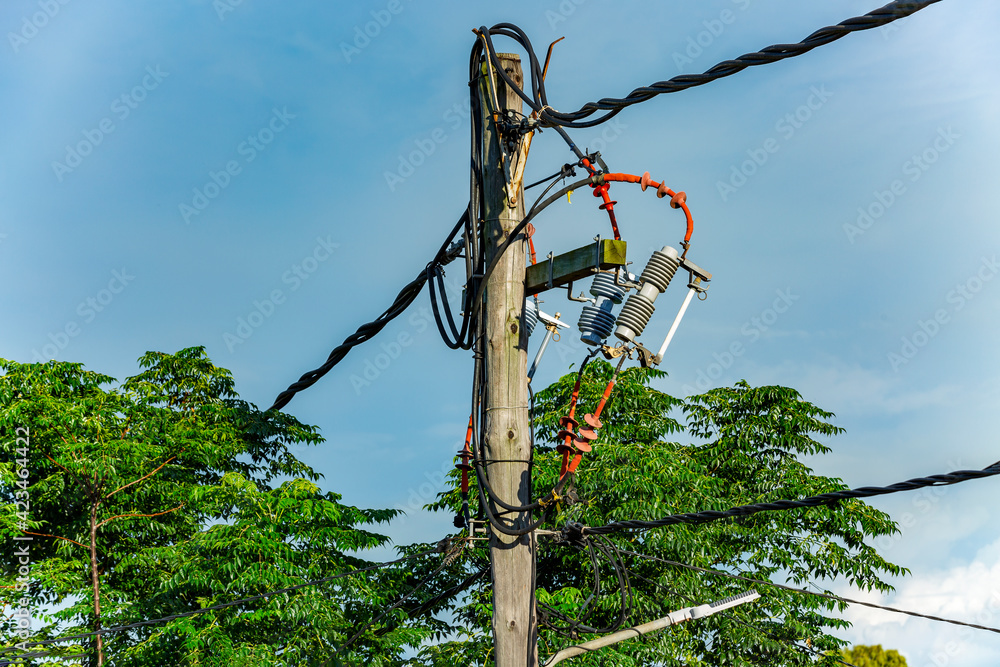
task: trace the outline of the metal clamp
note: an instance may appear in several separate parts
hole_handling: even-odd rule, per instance
[[[609,360],[617,358],[623,355],[631,356],[632,349],[625,342],[614,347],[607,345],[602,345],[602,353],[605,358]]]
[[[585,297],[584,292],[581,291],[581,295],[578,297],[573,296],[572,289],[573,291],[573,283],[571,280],[567,285],[567,298],[572,301],[582,302],[589,303],[595,303],[597,300]]]
[[[640,366],[643,368],[649,368],[657,364],[656,355],[647,349],[641,344],[637,342],[634,342],[636,352],[638,352]]]
[[[487,524],[486,520],[471,519],[469,523],[469,535],[473,537],[477,535],[488,535]]]
[[[641,289],[641,284],[635,275],[628,272],[623,266],[615,267],[614,274],[614,282],[616,286],[626,289]],[[621,274],[624,274],[625,278],[620,278]]]

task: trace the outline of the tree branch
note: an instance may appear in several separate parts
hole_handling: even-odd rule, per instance
[[[90,494],[94,490],[88,485],[74,472],[68,469],[57,462],[49,455],[45,453],[45,457],[57,467],[73,478],[79,486],[81,486],[86,493]],[[65,438],[62,439],[66,442]]]
[[[174,508],[160,512],[150,514],[134,513],[118,515],[113,516],[97,524],[96,528],[99,528],[111,521],[119,518],[142,517],[153,517],[163,515],[180,509],[184,506],[183,502],[182,504]]]
[[[47,534],[37,533],[26,531],[21,531],[28,535],[47,537],[50,537],[56,539],[64,540],[85,548],[90,548],[85,545],[69,538],[64,537],[55,535]]]
[[[142,477],[119,488],[104,497],[105,499],[109,498],[121,491],[150,477],[155,474],[166,465],[173,460],[177,458],[176,454],[165,461],[155,469]]]

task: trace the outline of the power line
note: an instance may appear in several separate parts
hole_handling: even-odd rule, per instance
[[[822,652],[808,645],[804,646],[793,640],[781,637],[749,621],[740,618],[735,611],[723,611],[722,615],[739,624],[752,629],[765,635],[775,641],[784,643],[802,652],[810,652],[815,655],[824,656]],[[692,603],[696,600],[689,595],[684,594],[663,583],[651,580],[626,567],[625,572],[636,578],[654,586],[665,590]],[[848,667],[858,667],[845,661],[841,658],[837,657],[839,663]],[[618,550],[622,553],[630,553],[623,550]]]
[[[553,109],[547,102],[544,81],[534,75],[537,65],[537,59],[524,33],[515,26],[505,23],[495,25],[492,29],[480,28],[489,48],[489,55],[499,74],[539,116],[544,125],[578,128],[591,127],[607,121],[626,107],[649,100],[659,95],[681,91],[730,76],[750,67],[768,64],[804,54],[816,48],[838,40],[851,33],[880,27],[909,16],[941,0],[897,0],[864,15],[847,19],[834,26],[828,26],[817,30],[801,41],[793,44],[777,44],[721,62],[701,74],[685,74],[635,89],[623,98],[605,98],[584,104],[578,111],[562,112]],[[491,33],[512,37],[528,50],[532,66],[532,93],[530,97],[520,89],[498,65],[498,59],[490,37]],[[591,120],[583,121],[602,109],[608,113]]]
[[[900,608],[885,606],[826,593],[797,588],[766,580],[762,580],[712,569],[696,566],[622,549],[616,549],[621,553],[635,556],[641,558],[708,574],[761,585],[766,585],[785,590],[850,604],[866,606],[872,608],[949,624],[973,628],[1000,634],[1000,628],[996,628],[972,623],[930,615]]]
[[[441,547],[409,555],[393,560],[339,574],[268,592],[254,596],[230,601],[203,608],[155,619],[140,621],[125,625],[102,629],[97,631],[40,641],[20,643],[14,648],[0,648],[0,655],[11,650],[33,648],[61,643],[158,624],[252,602],[301,589],[318,585],[346,577],[387,567],[415,558],[442,552]],[[13,664],[16,660],[47,655],[49,653],[28,653],[13,656],[0,662],[0,667]]]
[[[459,243],[449,246],[453,238],[466,223],[468,212],[466,212],[449,235],[439,251],[425,269],[421,271],[415,279],[402,288],[391,306],[373,321],[359,327],[355,333],[345,339],[343,343],[332,350],[327,359],[319,368],[304,374],[294,383],[278,395],[273,404],[268,410],[279,410],[286,406],[297,393],[312,386],[342,360],[352,348],[369,340],[379,333],[386,325],[405,311],[414,301],[432,273],[431,267],[439,268],[454,260],[461,252],[463,244]]]
[[[678,524],[696,524],[737,517],[743,517],[766,511],[776,511],[832,505],[842,500],[873,497],[928,487],[946,486],[971,480],[1000,475],[1000,461],[980,470],[964,470],[913,479],[884,487],[866,487],[827,493],[798,500],[783,500],[745,505],[722,511],[711,510],[693,513],[677,514],[654,520],[628,520],[615,522],[599,527],[590,527],[577,523],[568,523],[562,530],[571,540],[583,535],[603,535],[638,529],[648,530]]]
[[[548,626],[558,633],[576,638],[580,632],[601,634],[614,632],[622,628],[632,615],[633,607],[633,595],[631,586],[625,573],[626,569],[617,554],[614,546],[604,537],[597,541],[589,541],[584,545],[573,545],[582,550],[586,548],[591,564],[593,581],[590,594],[577,607],[574,618],[542,602],[538,602],[540,622]],[[590,606],[601,593],[600,561],[598,555],[602,556],[610,564],[615,576],[613,583],[617,583],[620,606],[614,622],[603,627],[595,627],[585,623],[596,610],[596,606]],[[561,627],[547,619],[551,616],[566,623],[566,627]]]
[[[371,627],[383,619],[415,593],[428,584],[443,570],[447,567],[464,547],[466,543],[462,542],[451,548],[448,554],[434,570],[399,598],[392,605],[385,609],[382,613],[359,630],[341,646],[337,650],[337,655],[341,655]],[[329,665],[333,659],[327,661],[324,665]]]

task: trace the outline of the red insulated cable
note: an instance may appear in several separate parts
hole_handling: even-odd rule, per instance
[[[473,429],[473,422],[471,414],[465,442],[464,449],[460,453],[462,458],[462,462],[456,466],[461,470],[461,490],[463,494],[467,494],[469,489],[468,475],[469,465],[469,460],[472,454],[470,447]]]
[[[609,382],[593,415],[595,419],[599,419],[601,413],[616,383],[616,379],[614,376]]]
[[[608,184],[602,184],[592,183],[593,193],[595,197],[602,197],[603,203],[600,207],[608,212],[615,240],[622,240],[613,208],[616,202],[610,199],[608,192]],[[592,176],[597,174],[596,170],[587,157],[581,159],[580,163]]]
[[[529,223],[525,229],[525,234],[527,237],[529,249],[530,259],[532,265],[536,264],[536,255],[535,248],[533,242],[533,235],[535,231],[534,226]]]
[[[568,420],[573,420],[575,415],[575,408],[577,403],[582,376],[582,372],[578,374],[571,397],[570,408],[568,416]],[[564,439],[565,446],[563,450],[560,474],[560,479],[564,476],[568,468],[569,460],[569,453],[571,445],[571,438],[568,434]],[[569,423],[564,426],[569,426]]]
[[[595,411],[592,415],[586,417],[592,417],[592,421],[585,418],[592,427],[597,428],[601,427],[600,416],[610,396],[617,381],[618,376],[624,363],[626,356],[622,356],[613,374],[606,387]],[[582,460],[582,453],[578,452],[573,458],[567,469],[568,473],[575,473],[576,468]]]
[[[609,216],[615,240],[621,240],[619,229],[617,223],[616,217],[614,213],[614,206],[617,202],[610,199],[608,192],[609,185],[606,183],[600,185],[592,184],[594,197],[602,197],[603,203],[600,208],[606,210]]]
[[[617,377],[617,372],[608,383],[600,401],[593,415],[595,420],[599,420],[600,415],[615,386]],[[574,473],[579,464],[582,460],[582,453],[578,452],[573,458],[566,470],[570,473]]]
[[[654,188],[658,197],[670,196],[670,207],[683,209],[686,219],[687,227],[684,239],[685,244],[689,243],[693,232],[693,218],[686,202],[686,194],[682,192],[676,192],[666,187],[664,183],[659,183],[650,179],[649,172],[645,172],[641,177],[630,174],[618,173],[607,173],[600,176],[605,181],[635,183],[640,184],[643,190],[650,186]]]

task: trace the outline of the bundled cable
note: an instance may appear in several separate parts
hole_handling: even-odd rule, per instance
[[[427,267],[419,273],[415,279],[402,288],[390,307],[373,321],[363,325],[342,343],[331,351],[326,361],[318,368],[302,375],[299,379],[278,395],[269,410],[279,410],[285,407],[297,393],[312,386],[344,358],[350,350],[374,337],[390,322],[404,312],[418,296],[429,276],[441,267],[451,262],[462,252],[463,243],[452,244],[452,240],[468,221],[468,211],[465,212]]]
[[[544,603],[537,603],[540,610],[540,622],[550,627],[557,632],[575,638],[581,632],[602,634],[616,631],[625,625],[632,615],[633,597],[625,566],[620,557],[617,549],[605,538],[598,537],[594,540],[586,540],[583,545],[575,545],[587,552],[591,564],[592,578],[590,593],[579,606],[576,617],[571,617]],[[604,626],[592,626],[587,623],[597,609],[593,604],[601,594],[601,561],[608,562],[614,575],[613,585],[617,586],[617,596],[619,600],[619,608],[614,621]]]
[[[730,76],[750,67],[767,64],[804,54],[816,48],[838,40],[851,33],[880,27],[909,16],[941,0],[897,0],[864,15],[847,19],[836,25],[819,29],[798,43],[790,44],[777,44],[719,63],[702,74],[686,74],[635,89],[624,98],[605,98],[584,104],[578,111],[560,112],[549,106],[537,59],[525,34],[519,28],[508,23],[500,23],[489,29],[482,27],[479,31],[489,49],[489,57],[496,67],[499,61],[491,39],[492,35],[502,35],[512,38],[528,51],[531,75],[530,95],[518,87],[500,68],[499,73],[507,85],[512,87],[530,108],[537,112],[543,126],[582,128],[595,126],[612,118],[625,108],[663,94],[681,91]],[[599,111],[608,112],[598,117],[585,121]]]
[[[571,538],[586,535],[604,535],[631,530],[647,530],[679,524],[692,524],[705,523],[728,518],[744,517],[767,511],[779,511],[832,505],[843,500],[873,497],[924,488],[951,485],[971,480],[1000,475],[1000,461],[980,470],[965,470],[917,478],[883,487],[865,487],[822,494],[798,500],[783,500],[745,505],[722,511],[707,511],[672,515],[659,519],[647,521],[639,520],[620,521],[598,527],[588,527],[573,522],[562,529]]]

